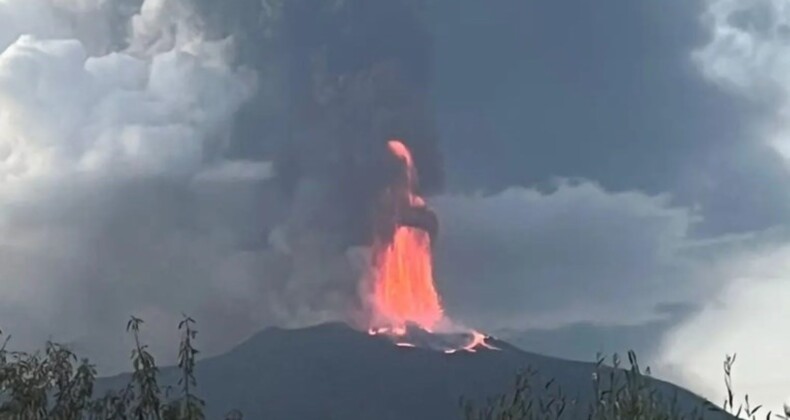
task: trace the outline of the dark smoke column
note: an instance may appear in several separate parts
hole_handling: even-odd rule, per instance
[[[402,172],[402,164],[387,150],[387,141],[400,138],[411,150],[420,178],[420,196],[442,189],[442,168],[432,110],[428,94],[432,76],[433,44],[427,16],[427,0],[192,0],[206,20],[209,37],[219,39],[231,35],[238,48],[238,64],[253,68],[259,77],[259,91],[237,116],[226,157],[275,161],[277,190],[267,184],[261,187],[260,212],[267,224],[261,232],[251,232],[251,242],[276,253],[261,286],[278,306],[277,317],[289,320],[307,316],[344,313],[359,302],[359,273],[354,273],[346,252],[351,245],[370,245],[384,234],[391,235],[398,218],[382,213],[381,196]],[[403,222],[430,228],[430,214],[419,211],[403,215]]]
[[[342,234],[350,244],[370,244],[376,217],[376,199],[399,175],[400,165],[387,150],[386,142],[394,138],[401,139],[411,150],[420,175],[421,194],[435,192],[442,187],[441,165],[432,108],[428,96],[432,72],[432,36],[427,26],[426,3],[406,0],[362,0],[332,1],[298,0],[284,3],[283,19],[289,80],[288,137],[277,164],[285,192],[294,192],[305,179],[319,180],[331,192],[322,204],[320,224]],[[423,221],[421,213],[416,211],[408,220]]]

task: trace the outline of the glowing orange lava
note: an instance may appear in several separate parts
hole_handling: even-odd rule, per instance
[[[397,338],[395,344],[401,347],[416,347],[409,339],[409,324],[414,325],[431,334],[441,325],[445,328],[452,323],[446,318],[434,283],[432,258],[431,237],[427,230],[405,223],[404,215],[408,212],[421,211],[432,215],[423,198],[416,193],[417,176],[411,153],[401,141],[393,140],[388,143],[389,150],[402,162],[404,168],[403,177],[385,192],[384,202],[392,206],[388,210],[394,212],[394,231],[391,238],[376,241],[373,246],[375,275],[372,292],[372,305],[373,315],[368,333],[372,335],[384,335]],[[466,331],[470,338],[462,345],[444,352],[449,353],[460,351],[474,352],[481,348],[496,349],[485,342],[488,337],[476,331]]]
[[[378,262],[373,294],[374,305],[377,317],[384,320],[392,332],[405,331],[405,326],[409,323],[413,323],[430,332],[443,317],[443,311],[434,285],[430,237],[424,230],[408,226],[401,226],[396,227],[391,243],[379,244],[375,250]],[[414,192],[416,174],[410,152],[401,141],[392,140],[388,143],[389,149],[404,163],[406,174],[405,185],[395,185],[395,199],[410,207],[424,207],[426,202]]]
[[[472,339],[468,344],[460,349],[445,350],[445,353],[450,354],[455,353],[460,350],[466,351],[474,353],[478,347],[482,347],[491,350],[499,350],[498,348],[491,345],[486,342],[488,337],[476,331],[471,331]]]
[[[427,233],[416,228],[400,226],[396,231],[392,242],[383,251],[378,269],[379,278],[374,287],[374,302],[379,316],[391,323],[394,329],[401,328],[408,323],[414,323],[427,330],[431,331],[444,315],[433,280],[430,246],[430,239]]]

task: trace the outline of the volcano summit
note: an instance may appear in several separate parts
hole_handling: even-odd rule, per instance
[[[394,346],[386,337],[369,335],[337,323],[296,330],[272,329],[265,330],[226,354],[199,362],[197,366],[198,392],[206,401],[206,417],[212,419],[222,418],[229,410],[238,409],[249,419],[278,419],[416,420],[459,419],[463,413],[459,403],[461,397],[481,402],[511,389],[517,372],[531,366],[542,378],[534,392],[540,393],[543,384],[552,377],[568,398],[576,400],[576,404],[568,408],[567,419],[584,419],[594,390],[590,382],[596,367],[593,363],[572,362],[525,352],[504,342],[492,339],[488,342],[500,350],[481,349],[474,353],[464,352],[448,354],[430,349]],[[704,402],[700,397],[668,383],[647,379],[667,399],[677,397],[678,407],[695,407]],[[102,380],[98,390],[122,388],[128,380],[128,374]],[[178,368],[166,368],[161,371],[164,384],[176,384],[180,374]],[[710,413],[709,419],[728,418]]]

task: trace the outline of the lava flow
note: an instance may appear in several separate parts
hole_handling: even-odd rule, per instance
[[[423,344],[449,354],[462,350],[473,352],[480,347],[495,349],[485,342],[487,337],[477,331],[465,331],[458,333],[438,332],[440,328],[444,330],[457,330],[445,316],[433,279],[431,240],[436,228],[435,216],[420,196],[416,194],[416,172],[410,151],[401,141],[393,140],[388,143],[389,149],[404,166],[404,175],[398,183],[387,190],[384,202],[392,204],[395,221],[394,233],[386,241],[378,240],[373,247],[375,275],[372,300],[373,315],[369,333],[375,335],[383,334],[395,338],[396,344],[402,347],[418,347],[412,340],[420,340]]]

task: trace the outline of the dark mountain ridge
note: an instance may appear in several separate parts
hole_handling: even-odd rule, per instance
[[[459,403],[462,396],[483,403],[486,399],[511,389],[518,371],[531,367],[547,380],[553,377],[569,398],[578,399],[575,418],[584,418],[592,391],[594,364],[570,361],[529,353],[498,340],[489,340],[498,350],[482,349],[476,352],[459,352],[451,354],[425,349],[395,346],[387,337],[371,336],[337,322],[303,329],[291,330],[272,328],[262,331],[226,354],[200,361],[197,366],[198,392],[205,400],[207,419],[221,419],[232,409],[239,409],[247,419],[460,419],[463,413]],[[649,379],[667,399],[677,395],[679,406],[690,407],[704,403],[700,397],[666,382]],[[100,380],[98,391],[121,388],[128,380],[128,374]],[[176,384],[179,372],[173,367],[162,369],[163,384]]]

